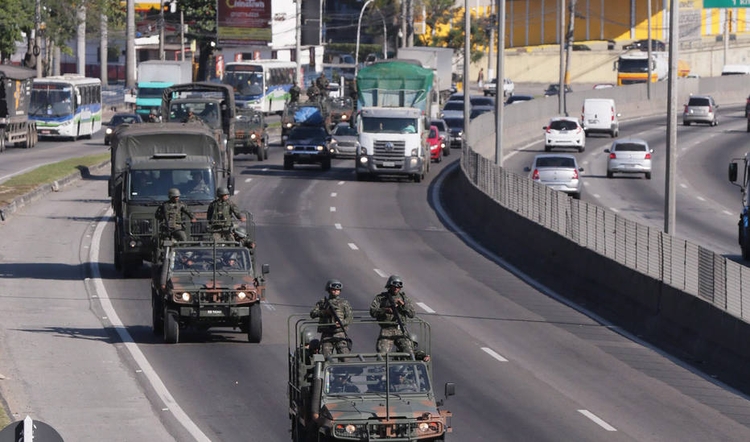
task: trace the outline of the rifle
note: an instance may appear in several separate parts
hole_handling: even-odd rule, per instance
[[[335,324],[337,321],[341,326],[341,328],[344,334],[349,347],[351,348],[352,341],[349,337],[347,332],[345,324],[341,320],[338,315],[336,311],[330,303],[327,298],[323,307],[323,310],[327,310],[331,313],[332,317],[333,315],[334,323],[330,326],[336,328]]]
[[[410,335],[399,313],[394,299],[390,291],[386,291],[387,297],[391,308],[398,324],[398,326],[406,338],[411,340]]]

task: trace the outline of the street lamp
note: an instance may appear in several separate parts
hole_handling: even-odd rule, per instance
[[[359,62],[359,51],[360,41],[361,23],[363,14],[367,6],[375,0],[367,0],[363,6],[360,12],[358,23],[357,32],[357,36],[355,54],[355,76],[358,72]],[[387,36],[386,23],[384,17],[381,12],[381,17],[383,21],[384,37],[384,58],[387,59]]]

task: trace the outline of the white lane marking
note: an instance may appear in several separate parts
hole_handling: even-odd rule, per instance
[[[730,212],[727,210],[723,210],[723,213],[730,216],[734,216],[735,214]]]
[[[330,208],[330,212],[336,212],[336,207],[332,206]]]
[[[235,190],[233,196],[235,196],[239,194],[240,192],[237,190]]]
[[[508,362],[508,360],[493,350],[487,347],[481,347],[482,350],[492,357],[500,362]]]
[[[386,273],[379,269],[375,268],[374,270],[379,276],[384,278],[388,276]]]
[[[688,187],[686,184],[682,183],[680,185],[682,188],[687,189]]]
[[[601,198],[601,196],[599,194],[595,193],[593,194],[592,195],[596,198]]]
[[[337,195],[337,193],[335,192],[333,192],[329,195],[332,197],[336,197]]]
[[[345,181],[340,181],[336,184],[340,186],[341,186],[345,184]]]
[[[99,298],[102,308],[106,313],[109,321],[118,334],[124,345],[137,365],[143,372],[148,381],[164,404],[163,410],[168,409],[190,434],[198,441],[212,442],[210,438],[201,431],[198,427],[182,409],[168,390],[156,372],[150,364],[121,321],[112,305],[108,294],[103,284],[98,264],[99,254],[99,246],[104,228],[109,221],[113,213],[112,209],[108,209],[104,216],[100,218],[95,230],[89,255],[89,260],[94,291]]]
[[[348,243],[348,247],[349,245],[350,249],[355,250],[359,250],[359,248],[353,243]]]
[[[250,183],[248,182],[252,181],[253,178],[246,178],[245,181],[245,183]]]
[[[343,229],[342,228],[342,225],[339,223],[335,223],[335,228],[339,230]]]
[[[267,301],[261,301],[261,305],[265,307],[266,309],[270,311],[274,311],[276,310],[275,306]]]
[[[600,426],[606,430],[612,432],[616,432],[617,430],[606,422],[594,414],[587,410],[583,409],[579,410],[576,410]]]
[[[695,197],[700,201],[706,201],[704,197],[700,196]]]
[[[432,309],[424,303],[422,302],[415,303],[428,313],[435,313],[435,310]]]

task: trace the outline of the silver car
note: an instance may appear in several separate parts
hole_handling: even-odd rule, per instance
[[[564,192],[576,199],[580,199],[583,188],[583,181],[579,173],[585,170],[578,166],[576,159],[573,155],[565,154],[540,154],[536,155],[530,167],[526,167],[524,170],[529,173],[529,178],[553,189]]]
[[[652,155],[653,151],[645,140],[634,138],[618,139],[613,142],[610,148],[603,151],[610,154],[607,159],[607,178],[613,178],[615,173],[644,173],[646,179],[651,179],[652,165]]]
[[[695,95],[690,97],[688,103],[685,105],[683,115],[683,124],[688,127],[692,123],[705,123],[711,126],[717,126],[719,122],[717,112],[719,107],[711,96],[707,95]]]
[[[333,128],[331,140],[329,144],[329,149],[333,152],[334,157],[339,158],[347,157],[348,158],[354,158],[359,147],[357,128],[351,127],[350,122],[340,122]]]

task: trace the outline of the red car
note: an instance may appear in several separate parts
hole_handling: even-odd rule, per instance
[[[430,157],[432,161],[438,162],[438,163],[442,161],[444,141],[442,136],[441,136],[437,127],[431,124],[427,141],[430,148]]]

